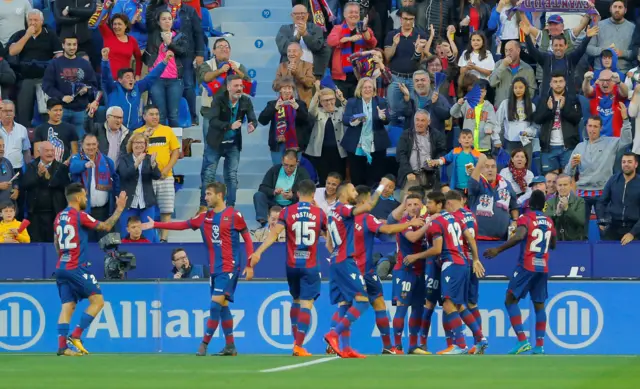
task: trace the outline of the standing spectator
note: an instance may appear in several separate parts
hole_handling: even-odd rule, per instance
[[[15,106],[13,102],[9,100],[5,100],[0,103],[0,137],[4,139],[5,149],[5,156],[11,163],[16,173],[22,170],[23,165],[28,164],[31,160],[31,145],[27,130],[24,126],[14,121],[15,115]]]
[[[468,202],[470,210],[475,214],[478,224],[478,230],[475,237],[479,240],[507,240],[509,227],[515,228],[519,213],[516,195],[510,183],[497,174],[497,165],[494,158],[481,154],[469,180],[469,198]]]
[[[601,199],[607,180],[612,177],[616,154],[632,141],[631,132],[631,126],[628,120],[626,108],[620,107],[624,120],[621,138],[605,136],[601,136],[602,120],[601,116],[593,116],[588,119],[586,127],[588,139],[578,144],[573,151],[563,172],[573,178],[578,174],[576,194],[585,200],[585,220],[589,220],[592,209]],[[585,228],[587,237],[589,223],[585,223]],[[598,218],[603,219],[603,215],[599,213]]]
[[[558,173],[552,172],[550,172],[545,175],[546,183],[546,194],[548,199],[553,197],[556,195],[557,191],[557,183]]]
[[[87,120],[87,132],[93,134],[97,137],[99,150],[102,154],[106,155],[114,162],[117,170],[119,162],[121,156],[127,153],[127,147],[128,141],[131,135],[131,130],[123,125],[123,119],[124,111],[118,106],[111,106],[106,113],[106,122],[102,123],[93,123],[93,121]]]
[[[126,147],[126,153],[121,156],[117,168],[121,189],[126,193],[128,197],[124,212],[120,219],[120,230],[124,231],[128,229],[130,217],[136,217],[143,220],[150,218],[155,220],[157,201],[153,186],[153,181],[162,178],[157,161],[157,154],[147,154],[147,140],[143,133],[135,133],[128,140]],[[156,244],[158,239],[155,228],[142,232],[146,239]]]
[[[128,35],[131,29],[131,25],[128,17],[124,14],[112,13],[108,25],[105,23],[100,24],[99,30],[103,38],[103,47],[109,50],[112,73],[112,77],[117,77],[119,69],[130,68],[133,56],[135,62],[135,75],[138,80],[141,76],[142,68],[141,52],[137,40],[132,36]]]
[[[200,202],[200,211],[206,210],[205,191],[207,185],[216,181],[216,172],[220,158],[225,157],[223,174],[227,191],[226,206],[234,206],[236,202],[236,196],[238,180],[237,174],[242,146],[242,124],[246,119],[248,123],[247,128],[248,133],[252,133],[258,124],[251,99],[243,93],[243,82],[240,76],[233,75],[226,78],[227,90],[221,95],[216,96],[211,104],[212,114],[209,124],[209,129],[206,140],[207,144],[205,151],[201,173],[202,188]]]
[[[4,203],[13,200],[17,199],[18,192],[14,192],[14,190],[19,189],[19,180],[11,181],[15,174],[13,167],[10,161],[4,157],[5,153],[5,142],[4,138],[0,137],[0,203]]]
[[[529,164],[528,156],[524,149],[520,148],[516,148],[510,153],[511,157],[508,166],[502,169],[499,174],[502,178],[508,182],[516,195],[518,204],[521,205],[530,197],[532,190],[529,185],[530,185],[534,177],[533,173],[526,168]]]
[[[276,44],[281,55],[281,62],[285,62],[288,56],[288,49],[291,42],[298,42],[302,49],[302,54],[301,59],[306,62],[313,64],[313,73],[316,78],[322,78],[329,62],[331,55],[331,50],[325,41],[322,29],[314,23],[308,19],[309,14],[307,9],[303,4],[298,4],[293,7],[291,15],[293,23],[281,26],[276,37]]]
[[[330,172],[338,172],[343,178],[346,172],[346,159],[347,154],[341,144],[344,134],[344,128],[342,120],[345,106],[347,102],[339,89],[333,90],[328,88],[320,89],[320,82],[316,80],[316,92],[311,101],[309,108],[309,117],[313,127],[305,154],[313,165],[318,175],[318,179],[320,183],[327,181]],[[340,106],[337,106],[337,98],[340,102]]]
[[[12,36],[9,42],[8,55],[17,57],[16,70],[19,76],[17,100],[18,110],[17,115],[19,123],[26,127],[31,126],[33,115],[34,102],[36,98],[36,85],[41,84],[48,62],[56,55],[62,53],[62,47],[59,39],[54,30],[44,25],[44,16],[40,10],[35,9],[27,12],[27,28],[17,32]]]
[[[264,109],[260,114],[258,118],[258,122],[263,125],[269,125],[269,138],[268,142],[271,153],[273,165],[278,165],[282,159],[285,150],[295,149],[299,151],[305,149],[308,144],[309,138],[309,120],[307,107],[304,101],[296,98],[296,87],[293,79],[289,77],[279,80],[276,88],[279,92],[279,97],[275,100],[269,101]]]
[[[518,148],[522,148],[526,151],[528,162],[527,166],[529,169],[533,151],[531,139],[537,137],[537,130],[538,126],[533,123],[533,114],[536,109],[535,105],[531,101],[532,94],[530,93],[531,89],[526,79],[522,77],[518,77],[513,80],[508,98],[501,103],[496,114],[498,128],[504,139],[504,148],[509,153]]]
[[[398,185],[405,192],[411,187],[416,186],[420,186],[429,191],[438,189],[440,181],[439,171],[429,164],[430,161],[440,158],[446,154],[446,140],[444,135],[441,131],[430,128],[431,118],[429,113],[424,110],[418,110],[413,117],[413,126],[403,132],[398,142],[396,150],[396,158],[399,166],[398,177]]]
[[[91,99],[99,89],[93,69],[90,63],[83,59],[76,56],[78,49],[78,38],[73,36],[63,38],[63,56],[53,59],[46,68],[42,84],[43,91],[51,98],[56,98],[63,101],[63,120],[74,126],[79,138],[84,134],[84,123],[86,111],[90,107]],[[61,1],[57,0],[56,6]]]
[[[278,222],[279,216],[283,208],[277,205],[271,207],[269,211],[269,216],[267,225],[256,230],[252,232],[252,242],[256,243],[259,242],[264,242],[268,237],[270,232],[275,226]],[[286,232],[284,228],[278,236],[276,242],[286,242]]]
[[[39,156],[27,165],[21,181],[21,186],[25,194],[27,206],[27,219],[31,222],[28,229],[32,242],[53,242],[53,225],[56,215],[66,207],[65,189],[70,183],[68,166],[55,160],[55,148],[48,140],[39,143]]]
[[[351,175],[351,180],[354,185],[365,185],[372,186],[380,180],[385,173],[386,149],[391,145],[385,126],[389,121],[386,101],[382,98],[376,96],[376,87],[374,81],[370,78],[360,78],[355,93],[355,97],[348,100],[343,117],[343,123],[346,128],[341,144],[347,154]]]
[[[293,78],[299,98],[308,106],[312,97],[312,91],[315,81],[312,64],[301,59],[302,55],[302,50],[300,44],[296,42],[292,42],[287,49],[287,56],[288,60],[280,64],[277,70],[275,78],[273,82],[273,90],[278,93],[280,81],[284,78]]]
[[[473,149],[473,132],[468,129],[464,128],[460,130],[459,139],[460,147],[455,148],[444,156],[430,162],[430,166],[440,166],[452,164],[449,183],[445,185],[466,195],[468,192],[468,182],[470,174],[473,168],[477,163],[480,154],[477,150]]]
[[[460,0],[457,7],[458,13],[456,20],[458,24],[456,31],[456,36],[458,36],[461,43],[459,47],[467,46],[473,33],[480,31],[488,31],[488,24],[491,14],[491,7],[482,0]]]
[[[377,48],[367,51],[363,51],[353,54],[350,58],[352,66],[356,69],[355,73],[358,80],[364,77],[371,77],[376,83],[379,97],[385,97],[388,86],[392,83],[392,76],[391,72],[384,62],[384,53],[381,48]]]
[[[530,13],[519,12],[514,15],[510,10],[513,6],[511,0],[499,0],[496,5],[492,10],[488,24],[488,29],[491,30],[496,31],[496,44],[497,42],[496,54],[506,57],[506,45],[510,42],[515,42],[519,47],[519,29],[518,22],[520,18],[526,18],[530,16]],[[495,105],[500,105],[497,101]]]
[[[417,70],[413,75],[413,92],[410,92],[406,85],[400,83],[400,89],[403,94],[405,107],[403,115],[407,118],[413,118],[417,110],[424,110],[429,112],[431,119],[430,128],[445,133],[445,123],[450,117],[450,105],[445,97],[441,97],[438,91],[432,90],[429,73],[423,70]],[[409,129],[412,125],[411,120],[406,120],[404,127]]]
[[[338,200],[337,189],[341,184],[343,180],[343,176],[339,173],[335,172],[331,172],[327,175],[324,188],[317,188],[314,195],[314,200],[317,206],[321,208],[327,215],[334,206]]]
[[[521,51],[519,41],[510,41],[505,44],[503,59],[498,61],[488,79],[491,87],[495,88],[494,106],[499,107],[503,101],[508,100],[512,93],[512,86],[515,79],[520,78],[526,81],[529,97],[533,98],[536,92],[536,81],[533,69],[530,65],[520,59]]]
[[[268,218],[268,211],[272,206],[279,205],[283,207],[296,203],[298,201],[297,194],[297,186],[302,180],[309,179],[309,173],[302,167],[298,166],[298,158],[296,150],[287,150],[282,159],[282,164],[274,165],[267,171],[259,188],[258,192],[255,193],[253,198],[256,215],[256,219],[262,227],[267,224]]]
[[[594,59],[594,65],[595,69],[601,69],[602,67],[600,56],[603,50],[610,48],[614,49],[618,57],[618,66],[619,70],[625,73],[632,67],[631,65],[636,59],[636,54],[630,48],[635,28],[635,24],[625,19],[627,8],[624,0],[616,0],[611,3],[610,9],[611,17],[598,22],[599,33],[595,38],[591,40],[587,49],[587,54]]]
[[[616,174],[609,178],[603,192],[602,197],[598,205],[601,210],[602,219],[599,220],[600,228],[604,233],[604,240],[619,240],[624,246],[640,236],[640,179],[637,175],[638,162],[636,154],[628,152],[622,156],[622,172]]]
[[[72,182],[77,182],[82,184],[87,194],[87,199],[86,212],[99,221],[108,219],[114,207],[115,193],[120,193],[119,178],[116,171],[114,162],[106,155],[100,152],[98,148],[98,138],[93,134],[86,134],[82,140],[82,152],[72,156],[69,167]],[[107,232],[90,231],[89,236],[89,242],[97,242]]]
[[[35,129],[33,151],[34,149],[34,158],[39,157],[40,143],[46,141],[51,143],[54,148],[54,157],[56,161],[68,164],[69,157],[78,153],[78,137],[75,128],[70,124],[62,121],[63,111],[62,101],[56,98],[50,98],[47,102],[48,118],[48,122],[40,125]]]
[[[95,52],[93,47],[92,32],[89,28],[88,22],[96,10],[96,0],[58,0],[52,2],[55,21],[64,46],[66,38],[72,37],[76,37],[76,51],[86,53],[92,58],[98,59],[92,54]],[[98,61],[92,60],[92,65],[97,65]]]
[[[148,38],[147,55],[147,65],[152,71],[156,67],[164,66],[164,70],[160,76],[160,80],[153,82],[150,87],[150,95],[155,105],[159,107],[161,117],[160,121],[164,124],[168,123],[170,127],[178,127],[178,117],[180,100],[182,95],[180,92],[184,90],[183,84],[187,82],[187,72],[183,59],[189,55],[187,51],[189,47],[188,36],[172,30],[173,20],[170,11],[163,11],[158,14],[160,29],[150,33]],[[190,68],[194,67],[189,63]]]
[[[170,278],[175,279],[205,279],[211,276],[209,268],[207,266],[191,264],[186,252],[183,248],[177,248],[172,251],[171,257],[173,266]]]
[[[480,79],[484,79],[487,80],[495,68],[495,63],[490,48],[487,43],[487,39],[483,33],[478,31],[471,34],[468,47],[462,54],[458,61],[458,66],[460,69],[460,76],[462,77],[468,73],[474,75]]]
[[[15,219],[16,213],[16,208],[14,202],[4,202],[0,204],[1,221],[0,219],[0,243],[30,243],[30,237],[26,229],[20,233],[18,232],[21,222]]]
[[[0,99],[8,99],[10,90],[16,83],[16,75],[6,59],[0,56]]]
[[[157,199],[160,216],[162,222],[169,222],[175,206],[175,184],[172,170],[179,158],[181,147],[176,136],[171,128],[160,124],[160,113],[158,107],[153,105],[149,105],[144,108],[143,116],[145,123],[144,127],[136,129],[133,133],[142,133],[147,139],[147,153],[156,155],[157,166],[160,171],[161,175],[160,179],[153,181],[153,188]],[[168,237],[168,230],[160,230],[160,242],[166,242]]]
[[[436,39],[448,39],[447,35],[448,26],[452,28],[455,33],[455,27],[453,26],[457,17],[456,10],[456,5],[457,1],[453,0],[423,0],[417,4],[417,11],[416,24],[418,28],[426,31],[432,24],[434,27],[435,35]]]
[[[566,166],[573,150],[580,141],[580,136],[578,126],[582,115],[579,102],[574,94],[567,89],[566,76],[562,70],[557,70],[551,76],[551,80],[549,96],[541,99],[534,113],[534,122],[540,126],[539,138],[541,151],[542,173],[559,172]]]
[[[186,43],[186,49],[180,53],[176,52],[177,61],[179,61],[182,69],[181,76],[184,90],[183,94],[187,101],[193,124],[198,125],[198,116],[196,111],[194,59],[197,66],[201,65],[204,61],[204,50],[205,46],[201,20],[194,8],[182,4],[181,0],[160,0],[152,1],[147,9],[147,24],[149,36],[149,40],[147,50],[151,45],[152,35],[159,36],[159,30],[166,32],[172,30],[178,32],[184,36]],[[171,17],[170,26],[168,30],[163,25],[159,13],[168,12]],[[156,16],[150,18],[150,13]],[[169,20],[165,17],[165,23]]]
[[[123,243],[153,243],[143,235],[142,224],[140,218],[136,216],[130,216],[127,220],[126,226],[126,230],[127,234],[121,241]]]
[[[582,88],[584,95],[590,99],[590,114],[599,116],[602,120],[602,135],[609,136],[619,137],[623,126],[623,120],[620,108],[620,103],[626,102],[629,91],[626,84],[621,82],[619,74],[608,69],[604,69],[600,73],[594,88],[590,82],[594,77],[594,72],[587,72],[584,77]]]
[[[166,69],[171,59],[169,55],[165,55],[163,60],[148,74],[143,79],[139,79],[134,75],[134,70],[128,66],[119,69],[115,69],[117,81],[113,80],[110,62],[110,48],[104,48],[101,53],[102,55],[102,72],[101,76],[102,88],[107,95],[107,99],[109,107],[118,107],[123,110],[123,119],[124,126],[131,129],[137,128],[143,124],[141,114],[142,94],[148,91],[159,79]]]
[[[130,35],[137,41],[140,51],[144,52],[147,45],[147,29],[146,14],[148,2],[144,0],[116,0],[115,4],[112,5],[111,14],[125,14],[130,22]]]
[[[635,117],[635,127],[636,129],[640,128],[640,84],[636,86],[631,101],[628,108],[629,114],[631,117]],[[640,136],[635,135],[633,143],[632,150],[636,155],[640,155]]]
[[[344,7],[344,22],[340,25],[335,25],[327,38],[327,44],[334,49],[331,64],[331,74],[336,83],[346,98],[350,98],[354,95],[358,81],[353,68],[348,58],[353,54],[365,50],[375,48],[378,42],[372,31],[369,27],[358,29],[358,23],[360,20],[360,7],[357,3],[349,2]]]
[[[585,240],[584,229],[584,225],[588,222],[585,218],[585,204],[584,199],[575,195],[572,191],[571,187],[573,183],[571,177],[561,173],[557,178],[557,187],[558,195],[547,200],[545,214],[553,220],[558,236],[558,240],[563,241],[578,241]]]
[[[3,7],[0,7],[0,45],[6,47],[12,35],[24,28],[24,22],[27,18],[28,12],[33,9],[30,0],[10,0],[8,1],[4,1]]]

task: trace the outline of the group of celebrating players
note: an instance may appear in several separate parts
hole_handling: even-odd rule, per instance
[[[383,345],[382,354],[403,354],[402,336],[409,307],[409,354],[428,355],[427,341],[432,316],[437,304],[441,304],[444,313],[442,324],[447,337],[447,348],[437,354],[484,354],[489,344],[483,333],[478,304],[479,279],[485,275],[475,240],[477,225],[474,215],[464,207],[464,196],[456,191],[427,193],[425,200],[419,193],[409,193],[385,224],[368,214],[390,182],[383,178],[377,189],[344,183],[338,190],[338,200],[328,216],[314,203],[315,184],[309,180],[301,181],[296,189],[299,202],[282,209],[277,226],[271,230],[265,242],[254,252],[247,226],[240,212],[225,204],[226,187],[221,183],[208,184],[206,188],[207,211],[187,221],[160,223],[150,219],[141,227],[175,230],[200,229],[209,252],[211,305],[204,336],[196,355],[207,356],[207,348],[220,323],[225,336],[225,347],[215,355],[226,356],[237,355],[233,334],[233,318],[228,304],[233,301],[238,279],[243,275],[250,281],[262,254],[276,241],[281,231],[286,230],[286,275],[293,302],[290,314],[294,338],[293,356],[311,356],[302,346],[309,328],[314,301],[320,296],[321,282],[317,252],[320,237],[324,235],[330,254],[330,300],[337,308],[332,318],[331,331],[324,336],[329,351],[343,358],[365,358],[350,346],[350,326],[372,305]],[[81,185],[71,184],[66,191],[69,206],[57,216],[54,225],[56,247],[60,256],[55,274],[62,305],[58,328],[59,338],[58,354],[67,356],[88,354],[81,340],[82,331],[89,326],[104,304],[99,285],[87,268],[87,229],[111,230],[126,204],[126,195],[122,192],[116,202],[116,213],[108,220],[101,223],[85,213],[86,193]],[[536,325],[534,354],[542,354],[545,334],[549,247],[555,249],[556,235],[552,221],[543,213],[545,193],[534,190],[529,201],[530,210],[519,217],[514,234],[503,245],[484,251],[483,256],[489,259],[520,243],[521,249],[518,263],[509,284],[505,302],[518,342],[510,353],[516,355],[533,349],[523,329],[518,301],[529,294],[534,304]],[[374,237],[380,234],[396,235],[398,258],[393,271],[392,301],[396,309],[391,326],[373,256]],[[69,323],[77,302],[88,297],[90,304],[73,333],[69,336]],[[240,269],[240,236],[243,237],[247,258],[245,270]],[[469,349],[463,334],[465,324],[474,336],[474,345]]]

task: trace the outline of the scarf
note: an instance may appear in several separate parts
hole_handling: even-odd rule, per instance
[[[309,0],[311,12],[314,24],[321,28],[325,33],[327,30],[326,25],[326,21],[323,13],[323,9],[327,14],[330,21],[334,21],[335,17],[332,12],[326,1],[326,0]]]
[[[516,168],[512,161],[509,161],[508,168],[511,173],[514,180],[518,185],[521,191],[522,192],[526,192],[528,186],[526,182],[525,178],[527,171],[526,167],[524,168]]]
[[[478,204],[476,207],[476,216],[493,217],[494,215],[494,206],[509,211],[510,194],[508,190],[508,185],[506,180],[498,174],[494,182],[490,182],[483,176],[481,176],[481,183],[487,192],[478,197]]]
[[[350,42],[344,43],[341,52],[341,61],[344,73],[353,73],[353,68],[352,64],[350,60],[350,56],[355,52],[356,53],[363,51],[365,47],[365,42],[361,39],[354,43]],[[347,23],[345,23],[341,26],[342,32],[341,37],[348,37],[352,36],[352,32],[349,28]]]
[[[296,112],[291,105],[284,105],[275,113],[276,131],[276,143],[285,143],[285,149],[297,148],[299,147],[297,139],[296,128],[295,129]]]
[[[358,146],[357,146],[355,154],[359,156],[366,156],[368,164],[372,164],[372,158],[371,154],[374,149],[374,139],[372,121],[373,118],[367,116],[367,120],[361,124],[362,128]],[[373,98],[369,103],[371,106],[371,115],[367,115],[372,117],[376,109],[373,105]],[[364,101],[362,103],[364,106]]]
[[[171,15],[174,21],[173,24],[173,30],[179,30],[180,28],[180,21],[179,12],[181,8],[182,4],[182,1],[177,4],[171,4],[168,0],[167,2],[167,8]]]
[[[360,51],[362,52],[357,52],[349,56],[349,62],[351,63],[352,67],[356,69],[360,78],[367,77],[372,78],[376,78],[376,72],[379,76],[379,69],[377,69],[373,57],[372,51]]]
[[[81,174],[82,181],[85,188],[91,188],[91,174],[95,174],[96,189],[109,192],[112,188],[112,181],[110,169],[106,159],[104,159],[102,153],[98,152],[94,160],[95,168],[86,169]],[[81,152],[80,157],[83,161],[91,161],[87,155]]]

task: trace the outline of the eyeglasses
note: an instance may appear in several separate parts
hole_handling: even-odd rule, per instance
[[[108,115],[111,117],[118,120],[123,120],[123,117],[122,116]]]
[[[328,103],[335,102],[336,100],[335,98],[332,98],[328,99],[322,99],[321,102],[324,103]]]
[[[295,12],[291,14],[294,16],[304,16],[309,14],[306,12]]]
[[[216,48],[217,49],[230,49],[230,46],[229,45],[225,45],[219,44],[221,45],[217,45]]]
[[[135,145],[137,144],[138,145],[146,145],[146,142],[144,141],[133,141],[135,142],[131,142]]]
[[[297,164],[287,164],[283,163],[283,167],[291,169],[295,169],[297,166]]]

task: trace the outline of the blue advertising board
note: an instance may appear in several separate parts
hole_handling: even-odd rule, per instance
[[[203,335],[209,307],[209,285],[205,282],[121,282],[101,284],[107,304],[84,334],[85,345],[92,352],[195,353]],[[635,334],[640,312],[629,305],[627,296],[640,296],[640,281],[555,281],[549,284],[548,327],[545,349],[550,354],[637,354],[637,342],[621,342],[625,334]],[[0,352],[55,352],[57,345],[57,322],[60,304],[55,284],[51,282],[0,283]],[[286,282],[261,281],[239,283],[232,308],[236,344],[241,354],[286,354],[291,352],[293,342],[289,314],[291,302]],[[490,354],[505,354],[514,344],[516,339],[503,303],[507,285],[506,281],[486,281],[481,284],[480,306],[484,332],[490,343]],[[335,307],[329,304],[327,283],[323,283],[321,296],[314,307],[311,326],[305,344],[310,352],[320,354],[324,352],[323,336],[328,330]],[[352,345],[361,352],[374,354],[380,352],[382,347],[371,308],[352,327]],[[429,348],[436,351],[445,347],[444,332],[440,324],[442,312],[437,310],[432,321]],[[521,307],[527,335],[533,336],[535,327],[533,309],[529,301],[522,300]],[[223,340],[217,332],[209,347],[212,353],[223,346]],[[385,299],[391,299],[391,283],[384,283]],[[391,318],[395,310],[387,300],[387,307]],[[78,304],[78,311],[84,310],[87,302]],[[71,325],[75,327],[79,316],[77,312]]]

